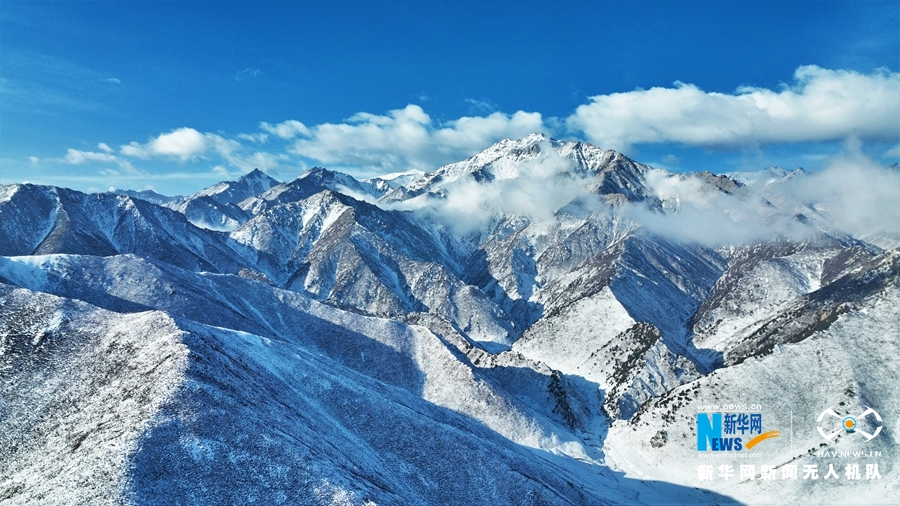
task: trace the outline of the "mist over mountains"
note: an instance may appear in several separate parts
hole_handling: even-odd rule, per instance
[[[671,173],[592,145],[535,135],[504,140],[465,160],[422,174],[414,172],[364,180],[318,167],[284,184],[257,170],[184,197],[123,190],[99,194],[28,184],[0,186],[0,470],[0,497],[12,504],[183,503],[350,504],[574,504],[754,502],[896,503],[898,495],[896,415],[900,380],[893,359],[900,350],[900,170],[878,167],[852,152],[819,173],[771,168],[749,173]],[[781,466],[810,463],[824,443],[815,430],[817,414],[830,405],[855,415],[872,406],[885,416],[884,434],[871,444],[883,453],[880,481],[822,485],[805,480],[698,482],[694,417],[704,406],[729,401],[756,405],[784,436],[767,443],[762,463]],[[862,443],[848,436],[829,443],[832,448],[857,451]]]

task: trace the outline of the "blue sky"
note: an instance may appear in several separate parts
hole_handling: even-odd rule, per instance
[[[518,137],[539,129],[561,139],[582,140],[620,151],[642,162],[679,171],[759,169],[771,165],[819,169],[848,145],[858,146],[881,165],[898,161],[900,149],[900,1],[827,1],[435,2],[370,1],[250,2],[74,1],[48,2],[4,0],[0,7],[0,184],[28,181],[94,191],[115,187],[185,194],[259,166],[284,181],[317,164],[363,177],[411,168],[426,170],[465,158],[504,137]]]

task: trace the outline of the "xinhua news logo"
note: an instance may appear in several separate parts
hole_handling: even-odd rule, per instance
[[[697,413],[697,450],[723,452],[749,450],[764,440],[780,437],[780,431],[776,430],[763,432],[763,418],[761,413]]]

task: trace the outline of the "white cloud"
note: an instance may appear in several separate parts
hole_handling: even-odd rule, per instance
[[[483,100],[479,100],[472,98],[467,98],[463,101],[470,105],[471,111],[485,113],[490,113],[496,111],[497,109],[496,105],[491,102]]]
[[[262,144],[266,143],[268,139],[268,135],[263,133],[249,134],[243,133],[237,134],[237,138],[245,140],[256,143]]]
[[[449,191],[446,201],[439,204],[440,212],[454,230],[463,234],[476,229],[491,219],[495,212],[525,216],[537,221],[549,220],[557,210],[572,200],[589,196],[587,180],[572,175],[570,161],[561,158],[554,153],[524,163],[517,178],[499,179],[487,185],[473,181],[466,181]]]
[[[116,78],[108,78],[103,80],[106,82],[114,84],[120,84],[122,83],[120,79]]]
[[[283,139],[291,139],[299,135],[306,136],[310,134],[309,130],[302,122],[294,120],[288,120],[281,123],[274,125],[264,122],[260,123],[260,128]]]
[[[101,142],[100,142],[97,147],[102,151],[108,153],[112,153],[113,149],[105,143]]]
[[[485,117],[465,117],[436,126],[420,106],[411,104],[402,109],[389,111],[387,115],[376,115],[368,113],[357,113],[345,122],[337,124],[326,123],[310,128],[307,138],[296,140],[290,152],[329,164],[355,167],[385,172],[402,171],[410,168],[433,169],[440,165],[465,158],[505,137],[517,138],[535,132],[545,130],[540,113],[520,112],[510,115],[497,112]]]
[[[120,146],[120,153],[127,156],[140,158],[143,159],[147,159],[150,157],[150,153],[146,150],[145,146],[141,145],[134,141],[133,141],[127,145]]]
[[[673,154],[668,154],[662,157],[662,161],[664,164],[671,165],[680,165],[681,161],[681,159],[675,155]]]
[[[478,182],[471,178],[459,178],[440,187],[441,197],[424,196],[404,202],[379,204],[389,209],[408,210],[424,213],[441,222],[462,237],[481,229],[501,215],[511,215],[523,216],[535,221],[550,220],[560,208],[575,199],[593,199],[599,202],[599,198],[590,192],[590,184],[596,181],[573,172],[573,161],[560,156],[548,143],[537,157],[521,162],[515,177],[496,178],[489,182]]]
[[[132,165],[129,161],[108,152],[95,152],[78,150],[69,148],[62,161],[69,164],[78,165],[90,162],[113,163],[117,164],[125,173],[132,174],[146,174]],[[101,173],[105,172],[119,174],[119,171],[108,169],[102,169]]]
[[[824,170],[798,182],[792,190],[793,195],[822,213],[840,230],[855,237],[893,248],[900,242],[900,192],[900,172],[884,168],[863,154],[858,140],[849,140],[840,155],[832,157]]]
[[[862,153],[859,139],[850,138],[839,155],[830,158],[824,170],[790,179],[765,188],[765,199],[756,194],[726,194],[717,190],[694,174],[674,174],[659,170],[648,172],[646,179],[647,187],[665,203],[666,213],[639,205],[628,205],[627,212],[630,217],[650,231],[679,240],[711,246],[767,241],[782,237],[801,240],[820,229],[841,232],[886,248],[896,247],[900,238],[900,173],[882,167]],[[802,213],[812,224],[796,218]]]
[[[694,85],[677,82],[674,88],[656,88],[591,97],[591,103],[579,106],[566,122],[570,129],[583,132],[590,141],[602,147],[623,150],[634,144],[647,143],[676,142],[689,145],[729,147],[733,146],[815,141],[830,141],[856,136],[864,140],[893,141],[900,139],[900,74],[881,69],[868,75],[850,71],[824,69],[816,66],[802,66],[795,71],[794,84],[777,91],[753,87],[742,87],[732,94],[705,92]]]
[[[144,145],[133,141],[129,144],[120,146],[120,153],[124,155],[143,159],[147,159],[154,156],[170,157],[185,161],[192,160],[212,152],[229,160],[241,147],[240,143],[234,140],[228,139],[216,134],[202,133],[190,127],[183,127],[158,136]]]
[[[108,153],[83,151],[69,148],[64,159],[67,163],[74,164],[82,164],[89,161],[104,162],[115,162],[119,160],[116,156]]]
[[[792,214],[781,211],[767,204],[761,197],[752,194],[742,195],[727,194],[719,191],[711,184],[695,174],[676,174],[661,170],[652,170],[646,174],[646,187],[664,204],[665,213],[642,204],[628,204],[625,208],[626,214],[646,229],[654,233],[681,241],[713,247],[728,244],[743,244],[763,240],[771,240],[779,236],[801,239],[811,233],[811,229],[794,219]]]
[[[161,155],[168,155],[184,160],[193,158],[206,152],[209,147],[210,140],[207,136],[192,128],[183,127],[166,134],[160,135],[149,143],[149,151],[154,154]]]
[[[28,158],[32,166],[36,166],[40,160],[38,157],[34,156],[29,156],[29,158]]]
[[[887,157],[900,158],[900,143],[899,143],[894,146],[886,151],[882,156]]]
[[[248,67],[238,72],[235,76],[236,81],[243,81],[243,80],[255,78],[263,74],[261,70],[252,67]]]
[[[199,159],[208,160],[217,158],[225,161],[229,166],[245,171],[255,168],[266,170],[273,170],[279,167],[281,162],[289,160],[289,156],[283,153],[275,154],[259,151],[246,155],[246,149],[239,141],[211,133],[204,133],[189,127],[182,127],[154,138],[145,144],[134,142],[120,146],[120,154],[143,159],[158,158],[167,158],[185,162]],[[110,154],[111,159],[116,157]],[[222,165],[216,166],[225,169]]]

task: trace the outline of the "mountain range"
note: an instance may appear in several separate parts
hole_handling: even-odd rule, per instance
[[[0,499],[11,504],[412,504],[897,503],[900,388],[900,235],[895,224],[848,219],[842,189],[900,178],[892,167],[847,174],[831,192],[829,175],[776,168],[740,173],[673,173],[636,162],[615,151],[535,134],[516,140],[506,139],[471,157],[425,174],[415,171],[366,180],[317,167],[284,184],[257,170],[182,198],[129,190],[91,195],[59,187],[18,184],[0,188]],[[782,434],[749,453],[708,456],[697,451],[697,419],[714,405],[757,414]],[[802,467],[879,463],[880,480],[740,479],[698,480],[698,466],[745,464]],[[850,433],[825,441],[816,430],[819,414],[830,407],[849,417],[873,407],[883,419],[881,435],[868,442]],[[870,455],[856,460],[817,456],[831,451]]]

